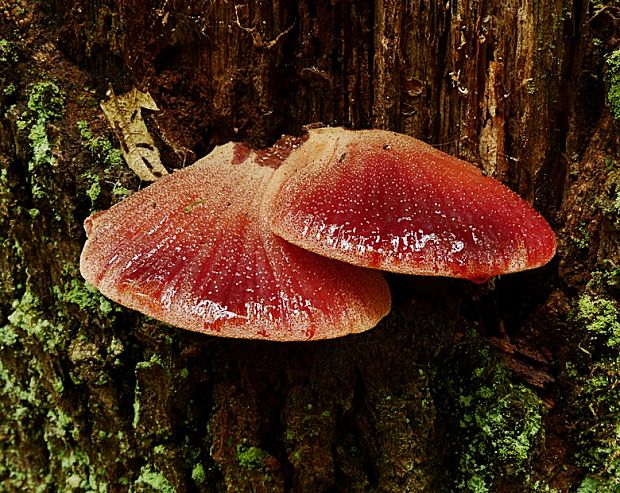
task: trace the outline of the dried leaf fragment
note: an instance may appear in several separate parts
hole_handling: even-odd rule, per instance
[[[102,109],[121,144],[123,155],[128,165],[142,181],[154,181],[168,173],[162,164],[158,149],[149,133],[141,113],[142,108],[154,111],[159,110],[155,102],[149,93],[144,93],[135,88],[127,93],[117,96],[110,87],[108,98],[100,103]]]

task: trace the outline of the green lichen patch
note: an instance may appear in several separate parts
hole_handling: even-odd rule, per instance
[[[27,39],[18,39],[17,27],[9,42],[0,41],[0,131],[4,139],[0,160],[0,278],[0,330],[0,468],[0,491],[101,493],[119,491],[154,491],[160,473],[178,490],[182,473],[188,478],[196,458],[188,458],[186,467],[175,464],[171,472],[147,454],[136,455],[142,448],[142,437],[131,429],[131,402],[134,386],[135,341],[128,321],[120,316],[115,306],[82,281],[76,264],[84,231],[78,222],[90,203],[92,208],[109,203],[115,180],[114,155],[113,146],[94,137],[89,150],[82,142],[75,126],[78,118],[90,118],[98,111],[95,98],[80,100],[84,79],[75,65],[66,63],[45,30],[35,24],[39,11],[27,30]],[[157,386],[143,385],[143,416],[148,417],[148,403],[158,401]],[[38,11],[43,4],[9,0],[8,10],[20,3]],[[87,157],[92,148],[105,164],[100,169]],[[154,374],[144,374],[145,381]],[[91,172],[82,180],[83,172]]]
[[[11,83],[9,83],[9,84],[4,87],[3,87],[1,92],[3,96],[12,96],[16,93],[17,89],[15,84]]]
[[[68,408],[64,400],[64,387],[62,376],[56,372],[53,366],[47,366],[30,351],[33,346],[22,335],[19,347],[4,348],[0,355],[0,413],[4,418],[0,426],[0,475],[3,491],[24,491],[43,492],[55,490],[64,485],[64,491],[80,491],[92,493],[104,493],[108,491],[106,482],[78,442],[81,433],[79,421],[74,409]],[[19,318],[20,325],[30,323],[27,319]],[[23,443],[22,436],[30,437],[28,443]],[[65,484],[58,484],[58,478],[62,478]],[[27,365],[23,365],[23,360],[29,361]]]
[[[176,491],[165,476],[159,471],[148,465],[142,467],[139,477],[135,482],[136,487],[136,491],[149,491],[165,493],[176,493]]]
[[[125,453],[127,448],[116,436],[96,428],[84,427],[83,409],[76,405],[71,382],[65,380],[65,376],[59,366],[44,358],[48,353],[40,354],[37,345],[18,328],[19,339],[13,346],[4,348],[0,353],[0,412],[4,418],[0,428],[0,477],[3,491],[76,491],[92,493],[106,493],[109,489],[108,481],[109,471],[100,470],[96,463],[101,451],[111,447],[119,453]],[[21,315],[19,319],[20,329],[33,322]],[[27,308],[26,302],[21,304],[20,311]],[[28,436],[29,440],[25,443],[20,437]]]
[[[609,172],[603,188],[606,193],[599,195],[598,204],[602,211],[610,218],[611,222],[616,229],[620,231],[620,167],[617,167]]]
[[[449,405],[453,418],[459,425],[459,429],[453,436],[456,442],[452,443],[454,467],[456,472],[451,491],[478,493],[493,492],[500,480],[518,481],[530,486],[534,483],[529,474],[543,442],[543,432],[542,423],[544,408],[539,398],[530,389],[512,381],[510,373],[494,354],[479,338],[476,334],[472,333],[457,348],[451,363],[453,372],[447,377]]]
[[[94,168],[99,170],[99,174],[91,171],[85,173],[83,177],[88,185],[88,187],[85,192],[89,198],[91,203],[91,209],[93,209],[103,190],[103,183],[109,183],[113,184],[111,192],[114,199],[121,200],[133,192],[120,185],[119,176],[126,171],[125,163],[120,149],[114,147],[108,138],[101,136],[94,136],[87,122],[78,120],[77,124],[80,134],[82,140],[82,144],[95,161]]]
[[[64,96],[57,85],[53,82],[45,81],[31,85],[28,91],[27,112],[23,113],[18,122],[18,129],[28,131],[27,137],[30,144],[32,156],[28,166],[31,172],[45,165],[56,166],[56,158],[53,153],[49,135],[47,129],[48,123],[61,117],[64,111]]]
[[[169,410],[171,403],[172,371],[161,356],[154,353],[149,360],[137,362],[135,369],[135,382],[133,406],[133,420],[132,425],[135,431],[141,436],[143,440],[161,441],[170,439],[172,432],[172,424],[170,420]]]
[[[0,328],[0,349],[3,349],[15,345],[18,340],[18,335],[15,329],[10,323]]]
[[[28,270],[24,266],[24,253],[18,241],[0,237],[0,326],[6,323],[8,314],[12,312],[16,297],[19,297],[23,289]],[[5,222],[2,217],[2,193],[0,189],[0,231],[5,226],[8,231],[8,218]]]
[[[577,300],[570,320],[571,330],[576,338],[579,351],[567,365],[567,376],[574,382],[575,390],[571,406],[576,424],[577,462],[587,472],[578,490],[582,493],[591,491],[599,493],[620,491],[620,410],[620,304],[608,291],[617,285],[617,269],[609,262],[609,270],[594,272],[585,290]]]
[[[13,42],[9,40],[5,39],[0,39],[0,64],[6,64],[10,66],[18,62],[19,57],[17,48]]]
[[[590,233],[588,229],[586,224],[582,222],[578,226],[576,234],[571,236],[570,238],[579,249],[584,250],[588,250],[590,245]]]
[[[113,146],[109,139],[100,136],[94,137],[87,122],[78,120],[77,125],[82,139],[82,143],[95,159],[99,163],[108,169],[107,173],[110,173],[109,168],[115,167],[124,168],[124,161],[121,150]]]
[[[93,210],[102,190],[100,181],[98,176],[93,173],[86,173],[85,177],[92,183],[86,191],[86,195],[89,197],[91,205],[91,210]]]
[[[39,410],[45,407],[46,397],[36,385],[30,383],[38,381],[43,373],[43,369],[36,361],[30,368],[18,372],[15,368],[15,361],[5,349],[0,358],[0,412],[5,418],[0,426],[0,433],[3,438],[0,442],[0,476],[4,488],[11,488],[15,491],[45,491],[52,480],[48,470],[42,468],[35,477],[34,472],[24,460],[27,457],[31,460],[34,458],[26,456],[20,457],[22,450],[14,447],[19,441],[19,435],[31,433],[41,415]]]
[[[59,226],[55,232],[62,231],[60,225],[67,220],[60,211],[66,212],[67,200],[61,190],[67,179],[61,176],[63,171],[58,165],[58,158],[61,154],[58,130],[54,123],[63,117],[65,110],[65,96],[56,83],[48,80],[27,85],[25,106],[19,97],[18,103],[10,107],[5,115],[9,120],[14,120],[18,130],[18,140],[23,147],[18,148],[22,159],[27,162],[28,173],[26,179],[31,191],[31,200],[25,200],[22,206],[32,214],[36,214],[36,220],[47,224],[50,220]]]
[[[206,473],[204,467],[200,462],[193,467],[191,474],[192,479],[196,484],[200,485],[206,482]]]
[[[43,81],[33,84],[29,89],[27,106],[32,112],[37,121],[42,120],[49,121],[60,118],[64,114],[65,106],[65,96],[55,82],[47,81]]]
[[[251,470],[263,469],[265,459],[269,457],[269,453],[259,447],[242,444],[237,444],[237,458],[239,465],[243,468]]]
[[[98,292],[96,288],[82,280],[76,272],[75,277],[71,277],[63,286],[54,286],[53,290],[58,301],[75,305],[84,311],[94,315],[102,315],[106,317],[119,310],[117,306],[113,305],[110,301]]]
[[[114,188],[112,190],[112,194],[114,198],[115,196],[116,201],[118,201],[122,200],[127,197],[133,193],[134,192],[122,186],[115,184]]]
[[[51,351],[63,348],[67,341],[67,335],[62,324],[55,323],[48,318],[35,295],[30,290],[26,290],[21,299],[15,301],[13,305],[13,312],[7,317],[12,330],[17,329],[21,330],[27,337],[31,337],[42,345],[47,351]]]

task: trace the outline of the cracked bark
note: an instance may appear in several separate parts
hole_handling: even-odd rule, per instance
[[[594,209],[575,215],[588,197],[567,196],[572,187],[568,157],[578,167],[596,125],[615,125],[605,113],[602,81],[590,75],[601,67],[601,57],[588,57],[593,27],[586,22],[587,1],[560,0],[431,2],[322,0],[222,2],[54,0],[47,5],[8,6],[0,23],[1,35],[13,43],[19,58],[0,67],[3,87],[15,85],[15,93],[3,92],[0,149],[5,180],[1,190],[0,321],[17,334],[17,340],[3,342],[2,375],[16,390],[3,392],[1,402],[6,416],[0,440],[6,458],[0,476],[8,491],[35,485],[70,491],[149,491],[169,487],[176,491],[447,491],[464,471],[452,451],[464,448],[445,371],[466,328],[477,327],[483,339],[509,335],[511,344],[493,342],[501,357],[537,356],[510,363],[516,383],[532,386],[550,409],[544,427],[549,443],[534,442],[527,463],[528,473],[563,491],[579,483],[581,471],[572,465],[570,432],[558,425],[567,411],[557,402],[571,384],[553,379],[569,351],[561,348],[573,289],[583,286],[589,270],[618,251],[613,241],[605,241],[605,255],[558,269],[558,264],[478,288],[462,282],[394,277],[395,313],[368,334],[330,342],[288,345],[225,340],[181,332],[123,310],[104,314],[98,305],[71,298],[76,263],[84,237],[80,224],[91,209],[85,192],[97,175],[102,189],[93,208],[109,207],[116,186],[136,189],[141,185],[127,172],[112,170],[113,181],[84,143],[75,123],[86,120],[95,136],[110,136],[97,105],[110,84],[119,94],[134,86],[150,92],[162,111],[148,117],[168,169],[178,168],[230,139],[265,147],[284,133],[297,134],[303,125],[317,122],[360,128],[384,128],[407,133],[473,162],[535,204],[557,229],[600,214]],[[41,171],[27,170],[33,154],[28,137],[18,128],[34,83],[54,80],[65,96],[64,115],[45,124],[59,166]],[[493,479],[492,491],[515,491],[522,475]],[[53,346],[31,327],[46,319],[60,339]],[[597,184],[586,166],[579,190]],[[579,256],[565,241],[559,256]],[[39,301],[34,308],[23,301],[28,293]],[[52,199],[43,201],[36,186]],[[616,234],[610,226],[602,235]]]

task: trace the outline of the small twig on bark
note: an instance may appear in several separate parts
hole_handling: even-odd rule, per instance
[[[620,13],[620,8],[611,5],[607,5],[601,8],[600,8],[594,12],[592,16],[588,19],[588,23],[590,23],[597,17],[601,14],[604,13],[610,16],[613,20],[618,20],[618,17],[612,12]]]
[[[283,36],[290,32],[294,25],[294,23],[286,29],[280,33],[273,39],[269,41],[265,41],[261,33],[254,27],[250,28],[242,25],[239,18],[239,9],[243,7],[243,5],[235,5],[236,25],[244,31],[249,33],[252,37],[253,45],[257,48],[271,49],[278,43]]]

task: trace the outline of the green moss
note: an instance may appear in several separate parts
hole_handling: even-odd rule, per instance
[[[10,83],[2,89],[2,94],[5,96],[11,96],[15,94],[17,90],[17,89],[15,85],[16,84]]]
[[[137,370],[142,369],[148,369],[155,365],[161,367],[164,371],[168,372],[169,370],[168,366],[165,364],[160,355],[153,353],[149,359],[144,361],[139,362],[135,365]]]
[[[36,116],[37,120],[42,119],[47,121],[59,118],[64,114],[64,108],[65,98],[58,86],[54,82],[44,81],[32,85],[29,90],[29,94],[27,106]]]
[[[119,198],[117,199],[121,200],[127,197],[133,193],[132,191],[124,187],[120,186],[115,186],[112,191],[113,196]]]
[[[596,298],[588,294],[584,294],[578,301],[578,311],[576,316],[578,321],[582,324],[587,333],[598,339],[602,339],[607,347],[614,347],[620,345],[620,312],[616,302],[603,298]]]
[[[601,272],[602,280],[607,288],[616,288],[620,287],[620,268],[614,261],[610,260],[604,260],[602,264],[605,269]]]
[[[146,465],[141,468],[140,474],[135,483],[137,485],[145,485],[150,487],[153,491],[165,493],[175,493],[175,490],[165,476],[160,472],[148,465]]]
[[[0,474],[2,478],[3,491],[30,491],[41,492],[46,491],[51,481],[48,471],[37,471],[36,477],[31,470],[19,461],[16,452],[13,448],[19,441],[19,436],[30,433],[34,422],[40,415],[40,409],[45,408],[45,402],[47,397],[36,384],[42,375],[43,370],[37,361],[31,362],[27,374],[18,375],[0,359],[0,412],[5,418],[0,429],[3,439],[0,443]]]
[[[264,466],[264,461],[269,455],[267,452],[255,446],[251,446],[244,444],[237,444],[237,459],[240,466],[245,469],[254,470],[262,469]]]
[[[203,484],[206,480],[206,474],[203,465],[199,463],[194,466],[192,470],[191,476],[193,481],[198,485]]]
[[[298,449],[294,451],[292,455],[293,458],[296,463],[300,463],[301,461],[301,450]]]
[[[544,408],[539,398],[525,386],[511,382],[510,373],[494,354],[473,332],[457,349],[454,357],[453,372],[447,379],[449,385],[447,389],[453,415],[460,429],[455,435],[457,441],[453,444],[455,467],[457,474],[453,486],[453,491],[478,493],[494,491],[499,478],[512,479],[528,484],[533,481],[529,474],[543,439],[542,419]]]
[[[16,64],[19,58],[17,49],[14,43],[6,39],[0,39],[0,63],[5,64]]]
[[[89,173],[86,175],[92,182],[90,186],[86,191],[86,193],[90,200],[91,204],[91,209],[93,208],[102,191],[100,182],[99,177],[91,173]]]
[[[99,312],[105,316],[109,316],[115,309],[109,300],[100,294],[92,285],[85,283],[82,279],[77,277],[78,273],[75,273],[75,277],[69,280],[63,287],[55,286],[53,289],[57,299],[62,302],[75,304],[82,310],[95,314]]]
[[[124,363],[122,357],[121,357],[125,349],[125,347],[122,341],[115,337],[112,337],[107,349],[107,353],[112,360],[113,366],[118,367],[122,367]]]
[[[110,141],[106,138],[93,136],[87,122],[83,121],[79,121],[77,124],[82,140],[84,146],[98,162],[107,168],[114,167],[124,168],[124,161],[121,150],[114,147]],[[108,173],[110,172],[108,168]]]
[[[33,180],[31,182],[31,189],[32,195],[34,199],[43,199],[48,197],[47,193],[41,185]]]
[[[597,201],[599,206],[604,213],[610,218],[612,223],[617,230],[620,229],[620,170],[614,170],[608,174],[604,188],[606,193],[600,195]]]
[[[0,328],[0,349],[4,349],[7,347],[12,346],[16,343],[18,339],[18,335],[15,330],[15,329],[12,325],[8,324]]]
[[[137,385],[133,403],[133,414],[134,412],[133,418],[132,425],[135,430],[137,428],[140,421],[140,412],[141,408],[139,396],[139,388]]]
[[[613,114],[616,119],[620,119],[620,50],[616,50],[610,54],[607,58],[608,71],[607,76],[609,83],[608,100]]]
[[[571,238],[576,245],[579,249],[588,250],[590,243],[590,234],[587,228],[587,224],[582,222],[579,225],[577,229],[579,234],[575,236],[571,236]]]
[[[599,493],[601,484],[597,479],[589,477],[585,477],[576,491],[579,493]]]

